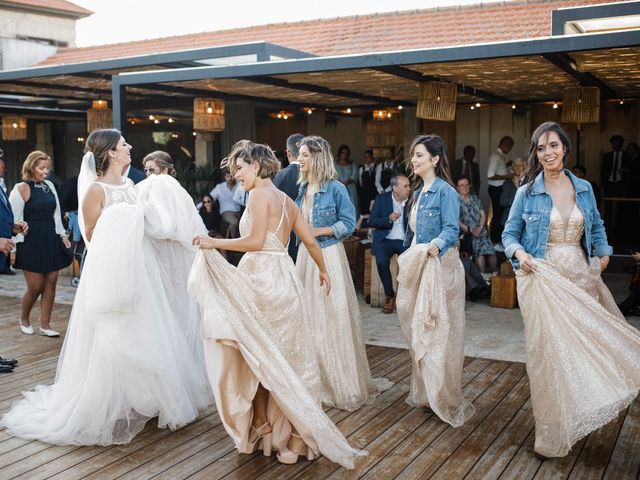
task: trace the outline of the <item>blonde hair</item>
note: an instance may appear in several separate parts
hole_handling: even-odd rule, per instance
[[[221,163],[221,169],[228,169],[233,177],[237,171],[237,160],[241,159],[249,164],[257,163],[259,167],[257,174],[260,178],[273,178],[280,168],[280,163],[273,151],[269,146],[252,142],[248,140],[240,140],[234,144],[230,153]]]
[[[142,163],[144,167],[147,161],[154,161],[159,168],[161,172],[166,169],[168,175],[175,176],[176,172],[174,168],[173,160],[169,154],[164,151],[158,150],[150,153],[144,157]]]
[[[42,160],[52,160],[46,153],[37,150],[30,153],[25,160],[22,166],[21,172],[23,181],[29,181],[33,180],[34,176],[34,171],[38,164]]]
[[[298,143],[298,147],[306,146],[310,151],[312,158],[311,165],[308,172],[300,172],[299,183],[303,184],[306,183],[317,186],[321,186],[338,177],[331,151],[331,146],[325,139],[319,136],[306,136]]]

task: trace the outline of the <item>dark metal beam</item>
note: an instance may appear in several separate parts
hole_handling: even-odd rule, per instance
[[[484,44],[381,53],[367,53],[363,54],[266,62],[260,62],[251,64],[203,67],[150,72],[124,73],[117,76],[123,84],[130,85],[169,82],[175,82],[215,78],[235,78],[242,79],[254,76],[283,75],[287,74],[345,70],[430,63],[464,61],[537,55],[551,53],[606,49],[640,45],[640,31],[628,31],[603,34],[556,37]]]
[[[552,36],[564,35],[565,26],[568,22],[598,18],[616,17],[640,14],[640,1],[631,1],[620,3],[609,3],[602,5],[596,5],[564,8],[560,9],[552,10]]]
[[[394,66],[377,67],[374,69],[385,73],[418,82],[433,81],[444,81],[438,77],[423,74],[419,72],[404,67]],[[471,86],[455,83],[456,86],[459,93],[471,94],[477,97],[496,102],[505,103],[511,102],[511,100]],[[446,82],[450,84],[454,82]]]
[[[542,55],[546,60],[574,78],[583,86],[596,86],[600,88],[601,96],[606,99],[611,98],[617,98],[615,91],[610,88],[607,84],[594,75],[588,72],[580,72],[574,60],[567,54],[563,52],[551,53]]]
[[[114,70],[169,63],[217,58],[232,57],[259,53],[267,48],[271,51],[286,53],[287,58],[304,58],[308,53],[272,44],[268,42],[251,42],[242,44],[218,46],[174,52],[149,54],[106,60],[102,60],[65,65],[57,65],[4,71],[0,72],[0,81],[71,74],[109,70]]]
[[[401,99],[395,100],[385,97],[376,96],[363,94],[356,92],[339,89],[333,89],[326,87],[312,84],[297,82],[289,82],[284,79],[275,78],[267,76],[254,76],[247,79],[247,81],[296,90],[323,94],[328,95],[343,97],[355,100],[360,100],[389,106],[396,105],[400,102],[406,105],[415,105],[415,103]]]

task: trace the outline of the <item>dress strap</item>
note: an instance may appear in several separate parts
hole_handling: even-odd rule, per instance
[[[282,225],[285,218],[286,217],[287,218],[287,222],[289,222],[289,219],[288,214],[285,207],[286,199],[287,197],[285,193],[282,193],[283,197],[282,206],[282,210],[280,220],[278,225],[274,231],[274,233],[277,233]]]

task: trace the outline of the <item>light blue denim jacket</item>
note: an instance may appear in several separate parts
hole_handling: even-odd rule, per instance
[[[527,185],[521,186],[517,191],[502,236],[502,241],[505,248],[505,254],[511,261],[515,268],[519,268],[519,262],[514,256],[517,249],[522,249],[535,258],[544,258],[547,248],[551,211],[553,206],[551,196],[546,192],[544,182],[544,175],[542,171],[535,179],[532,186],[531,192],[527,193]],[[575,177],[569,170],[565,170],[565,174],[571,179],[576,193],[576,203],[584,218],[584,232],[581,242],[583,248],[588,258],[595,256],[607,256],[613,254],[612,247],[608,245],[606,232],[598,210],[592,188],[589,182]]]
[[[442,178],[436,177],[429,190],[420,196],[420,191],[413,192],[413,199],[414,203],[418,201],[416,220],[416,243],[427,243],[431,242],[438,246],[441,256],[445,254],[448,249],[455,246],[458,241],[460,209],[460,200],[458,192]],[[407,224],[404,246],[411,245],[414,234]]]
[[[330,226],[333,232],[333,236],[318,236],[317,240],[321,248],[324,248],[342,241],[350,236],[355,229],[356,217],[355,208],[349,197],[346,187],[340,182],[336,180],[331,180],[320,187],[319,191],[314,194],[312,210],[313,227],[325,227]],[[300,186],[299,193],[295,203],[301,208],[304,200],[308,184],[306,183]],[[299,238],[297,241],[299,245]]]

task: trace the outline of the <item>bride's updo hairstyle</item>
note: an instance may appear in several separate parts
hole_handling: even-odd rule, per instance
[[[273,178],[280,168],[280,163],[273,151],[269,146],[252,142],[248,140],[240,140],[234,144],[228,157],[223,160],[221,164],[221,170],[228,168],[231,174],[235,175],[237,168],[237,160],[240,159],[249,164],[257,163],[259,166],[257,177],[274,179]]]
[[[90,152],[94,154],[96,173],[99,176],[103,175],[109,166],[109,151],[115,150],[121,137],[121,132],[115,129],[96,129],[90,133],[87,139],[85,147],[85,153]]]

